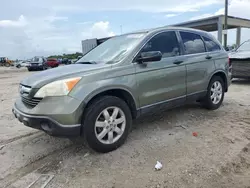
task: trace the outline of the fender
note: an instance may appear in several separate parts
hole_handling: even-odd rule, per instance
[[[228,89],[228,84],[229,86],[228,81],[228,77],[226,72],[222,69],[218,69],[215,71],[210,75],[208,80],[210,81],[207,83],[207,87],[208,86],[211,80],[214,75],[219,73],[224,75],[225,79],[226,77],[225,84],[225,89],[226,93]]]

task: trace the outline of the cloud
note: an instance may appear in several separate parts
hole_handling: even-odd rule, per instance
[[[46,18],[44,19],[50,22],[61,21],[68,21],[68,17],[64,16],[47,16],[49,17]]]
[[[178,16],[178,14],[166,14],[165,16],[166,18],[170,18],[173,17]]]
[[[230,16],[234,16],[249,19],[250,17],[249,6],[250,8],[250,0],[231,0],[228,9],[228,15]],[[193,20],[205,18],[217,15],[224,15],[225,8],[222,8],[220,9],[214,13],[208,13],[200,15],[190,18],[190,20]]]
[[[81,25],[74,24],[73,28],[65,25],[58,26],[54,25],[58,20],[53,19],[49,19],[46,17],[42,18],[38,18],[32,19],[27,20],[27,24],[22,27],[6,27],[0,28],[1,43],[0,44],[0,56],[6,56],[12,58],[18,58],[22,59],[29,58],[36,55],[41,55],[46,56],[54,54],[73,53],[77,51],[81,51],[81,40],[87,38],[105,37],[114,35],[114,32],[111,30],[109,22],[103,21]],[[16,24],[17,26],[22,24]]]
[[[190,18],[190,20],[196,20],[205,18],[210,17],[215,15],[213,14],[211,14],[207,13],[209,14],[204,14],[196,16]]]
[[[184,1],[160,0],[153,1],[151,0],[136,0],[138,1],[131,0],[121,1],[118,3],[114,0],[109,0],[104,3],[103,2],[101,6],[95,6],[101,3],[97,0],[88,1],[88,2],[84,1],[74,0],[70,1],[62,0],[57,6],[53,7],[53,9],[60,12],[83,11],[125,11],[129,10],[149,12],[176,12],[178,13],[183,12],[198,11],[200,8],[216,4],[220,4],[223,3],[222,0],[205,0],[201,1],[193,0]],[[55,0],[52,2],[56,2],[60,0]]]
[[[27,23],[27,22],[24,16],[22,15],[17,19],[19,20],[0,20],[0,27],[22,27],[28,24]]]
[[[114,0],[108,0],[101,4],[99,0],[86,1],[88,0],[52,0],[25,0],[19,1],[15,0],[1,1],[1,7],[6,7],[0,11],[0,35],[1,39],[0,48],[0,56],[7,56],[15,58],[24,58],[31,57],[35,55],[43,55],[60,54],[70,52],[81,51],[81,40],[88,38],[95,38],[111,36],[115,34],[114,27],[120,27],[109,22],[108,18],[97,20],[93,15],[93,20],[87,20],[79,15],[90,13],[90,18],[92,18],[91,14],[95,14],[99,11],[127,11],[131,10],[136,12],[159,13],[165,18],[169,18],[189,12],[197,12],[202,8],[214,5],[219,5],[223,6],[224,0],[205,0],[201,1],[193,0],[181,0],[177,1],[167,0],[136,0],[138,1],[131,0],[121,1],[118,3]],[[232,0],[229,12],[242,17],[250,18],[250,11],[248,11],[249,4],[249,0]],[[72,15],[78,15],[78,17],[72,20]],[[131,27],[135,24],[132,19]],[[241,33],[245,36],[245,31]],[[210,15],[201,15],[202,17]],[[222,9],[218,11],[224,11]]]
[[[115,34],[115,33],[111,31],[110,27],[109,22],[99,21],[101,22],[94,23],[89,32],[88,32],[91,36],[92,37],[100,38],[105,37],[114,36]]]

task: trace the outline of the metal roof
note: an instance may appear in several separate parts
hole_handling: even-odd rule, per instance
[[[223,15],[217,15],[219,16],[214,16],[206,18],[190,21],[177,24],[172,25],[175,26],[184,27],[188,27],[202,30],[207,31],[217,31],[218,29],[218,23],[224,24],[225,16]],[[240,18],[238,17],[228,16],[228,29],[232,29],[240,27],[246,28],[250,28],[250,20],[248,19]]]

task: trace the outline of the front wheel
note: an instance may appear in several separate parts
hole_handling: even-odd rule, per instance
[[[209,84],[206,96],[203,102],[204,106],[208,109],[213,110],[218,109],[221,105],[223,101],[224,97],[225,88],[225,84],[221,77],[217,76],[214,76],[211,80]]]
[[[116,97],[110,96],[106,96],[96,99],[87,109],[87,111],[84,117],[83,124],[83,135],[88,145],[95,151],[104,153],[112,151],[116,149],[122,145],[125,141],[129,133],[132,123],[132,118],[130,110],[127,104],[121,99]]]

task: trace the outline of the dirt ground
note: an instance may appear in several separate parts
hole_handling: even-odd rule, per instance
[[[221,108],[215,111],[208,111],[195,104],[151,115],[135,121],[134,128],[125,144],[117,150],[107,154],[99,154],[91,151],[81,145],[72,144],[68,139],[50,137],[44,133],[24,126],[13,117],[11,109],[15,100],[18,96],[18,84],[25,77],[33,73],[28,72],[24,69],[0,68],[0,187],[17,188],[58,188],[63,187],[72,188],[79,187],[86,188],[90,187],[97,188],[120,188],[124,187],[139,188],[149,187],[166,188],[250,188],[250,81],[237,80],[231,85]],[[155,171],[154,167],[157,161],[161,161],[163,168],[159,171]],[[197,132],[198,136],[194,137],[191,132]]]

